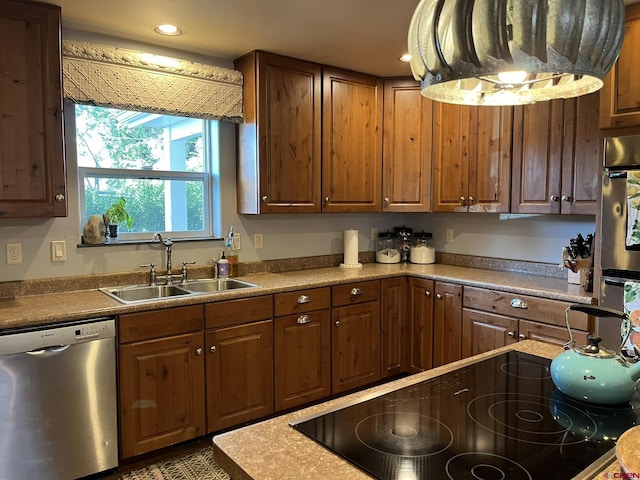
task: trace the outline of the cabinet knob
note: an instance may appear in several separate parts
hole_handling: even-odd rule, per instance
[[[384,200],[384,205],[385,207],[389,207],[390,203],[390,201],[389,197],[385,197]]]
[[[442,299],[442,294],[438,293],[436,295],[437,300],[438,299]]]
[[[335,326],[338,327],[340,323],[340,322],[338,319],[335,323]]]
[[[59,194],[55,195],[55,201],[59,203],[61,203],[65,201],[65,196],[62,194]]]
[[[311,299],[309,296],[305,295],[300,295],[297,300],[297,303],[300,304],[305,304],[310,303]]]
[[[516,308],[523,309],[527,309],[528,307],[527,303],[523,301],[524,300],[517,298],[513,298],[510,303],[511,307]]]
[[[265,203],[267,202],[268,197],[269,196],[265,195],[263,196],[262,197],[262,202]]]
[[[203,349],[199,347],[195,350],[196,357],[197,356],[198,356],[202,355],[203,351]]]
[[[310,315],[306,314],[298,317],[297,322],[297,324],[302,325],[307,324],[311,322],[311,318]]]
[[[330,199],[329,196],[326,196],[325,199],[325,204],[328,204]]]
[[[216,346],[214,345],[212,345],[209,349],[211,353],[215,353],[216,351]]]
[[[428,290],[425,291],[425,296],[429,297],[431,294],[432,293]]]
[[[351,295],[352,297],[357,296],[362,294],[361,288],[355,287],[351,289]]]
[[[558,202],[559,200],[559,196],[555,195],[551,195],[550,197],[550,201],[554,202]]]
[[[520,333],[518,336],[519,339],[522,340],[526,339],[526,336],[524,334]]]
[[[466,197],[462,196],[461,196],[459,200],[461,205],[464,206],[466,205]]]
[[[562,200],[566,202],[572,203],[574,200],[572,196],[568,196],[564,195],[563,197],[562,195]]]
[[[470,196],[468,198],[468,204],[471,205],[474,203],[474,197]]]
[[[514,332],[510,331],[506,333],[508,334],[507,335],[511,338],[513,338],[515,336]]]

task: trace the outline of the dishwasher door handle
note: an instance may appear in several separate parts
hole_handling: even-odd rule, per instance
[[[68,344],[66,345],[58,345],[40,348],[41,349],[35,349],[24,353],[31,355],[40,355],[48,353],[59,353],[63,352],[71,346]]]

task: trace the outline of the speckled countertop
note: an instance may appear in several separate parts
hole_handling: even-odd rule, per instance
[[[242,280],[257,284],[256,288],[233,290],[210,294],[177,297],[132,305],[121,304],[94,288],[47,294],[18,296],[0,299],[0,329],[45,324],[168,307],[195,304],[276,293],[308,288],[334,285],[344,283],[406,275],[499,290],[517,294],[543,297],[577,303],[592,303],[592,294],[584,292],[578,285],[568,284],[566,280],[561,278],[506,272],[440,264],[418,265],[368,263],[357,269],[335,267],[304,270],[282,273],[261,273],[242,276]]]
[[[411,385],[507,350],[518,350],[552,359],[561,351],[559,347],[529,340],[525,340],[511,346],[498,349],[362,391],[219,435],[213,438],[214,456],[218,462],[231,476],[234,480],[298,480],[303,478],[307,480],[323,479],[358,480],[371,478],[365,473],[291,427],[288,423],[299,421],[322,413],[329,409],[340,408],[354,401]],[[612,473],[619,475],[620,469],[614,458],[613,449],[607,458],[595,463],[578,478],[600,479],[617,478]]]

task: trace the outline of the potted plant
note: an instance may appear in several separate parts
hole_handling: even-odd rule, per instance
[[[119,197],[106,211],[104,214],[105,222],[108,226],[109,232],[109,236],[114,242],[117,237],[118,233],[118,224],[123,223],[128,229],[135,223],[133,218],[126,209],[126,201],[124,197]]]

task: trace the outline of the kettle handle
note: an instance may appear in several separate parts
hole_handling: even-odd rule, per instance
[[[616,318],[623,319],[628,316],[626,313],[613,309],[605,307],[601,307],[583,304],[573,304],[568,307],[569,310],[576,311],[588,314],[593,316],[600,317],[611,317]]]

